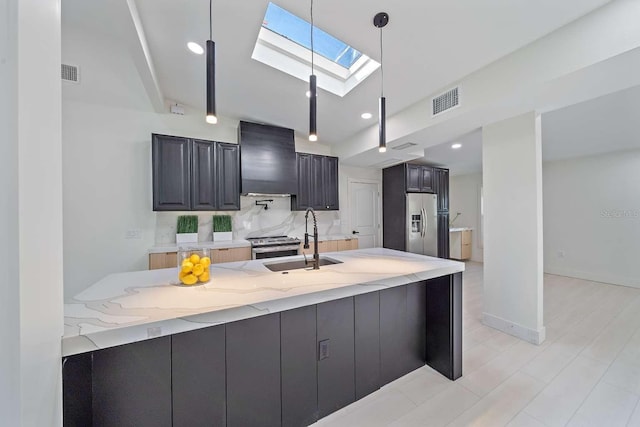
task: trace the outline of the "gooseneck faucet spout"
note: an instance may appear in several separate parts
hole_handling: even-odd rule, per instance
[[[309,246],[308,221],[309,212],[313,215],[314,230],[313,228],[314,246],[314,252],[312,264],[314,270],[318,270],[320,265],[320,261],[318,247],[318,236],[317,219],[313,208],[307,208],[305,214],[305,230],[304,243],[303,248],[308,250]],[[306,263],[306,256],[305,261]]]

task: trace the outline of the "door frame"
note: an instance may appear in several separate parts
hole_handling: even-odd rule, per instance
[[[347,184],[347,203],[349,210],[348,226],[349,234],[351,234],[353,230],[352,217],[353,213],[352,198],[352,192],[353,184],[372,184],[376,185],[377,191],[377,197],[376,206],[377,204],[378,231],[376,237],[377,243],[376,247],[382,247],[382,205],[381,190],[382,182],[377,180],[355,178],[349,177]]]

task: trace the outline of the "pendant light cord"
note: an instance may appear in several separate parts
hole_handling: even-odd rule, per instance
[[[311,0],[310,4],[311,4],[310,10],[311,22],[311,55],[312,53],[311,62],[312,68],[311,70],[311,74],[314,74],[314,28],[313,7],[313,0]]]
[[[209,40],[212,40],[212,0],[210,0],[210,12],[209,16],[210,26],[210,35]]]
[[[384,97],[384,71],[383,50],[383,31],[381,26],[380,29],[380,54],[381,74],[381,97]]]

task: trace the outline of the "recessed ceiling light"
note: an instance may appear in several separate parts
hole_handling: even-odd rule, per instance
[[[458,149],[462,147],[462,144],[458,143],[456,143],[452,145],[451,148],[454,149]]]
[[[201,46],[197,43],[193,42],[189,42],[187,45],[188,49],[192,52],[196,54],[201,55],[204,53],[204,50],[202,46]]]
[[[363,119],[367,120],[372,118],[372,114],[367,112],[368,113],[365,113],[361,114],[362,119]]]

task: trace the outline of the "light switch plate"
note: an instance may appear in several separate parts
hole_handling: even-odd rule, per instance
[[[319,342],[318,355],[318,360],[323,360],[329,358],[329,339],[327,339]]]

